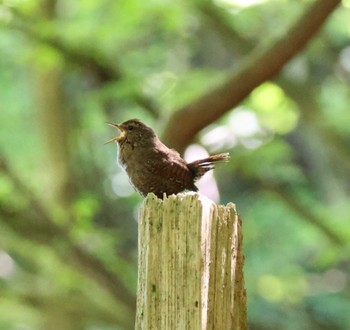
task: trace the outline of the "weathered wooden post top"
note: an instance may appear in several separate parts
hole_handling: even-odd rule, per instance
[[[139,236],[138,277],[136,329],[183,330],[202,330],[213,329],[224,330],[247,329],[246,296],[244,285],[241,223],[233,203],[224,206],[216,204],[198,193],[182,193],[166,197],[162,200],[151,194],[147,196],[140,211],[139,220]]]

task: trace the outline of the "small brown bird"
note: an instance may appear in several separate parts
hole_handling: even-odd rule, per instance
[[[177,151],[169,148],[163,144],[152,129],[137,119],[132,119],[121,124],[107,123],[109,125],[119,129],[121,133],[119,136],[113,138],[105,143],[116,142],[119,146],[119,151],[118,162],[124,169],[128,175],[131,183],[141,195],[145,196],[149,193],[154,193],[157,197],[162,198],[164,193],[167,195],[176,194],[184,190],[199,191],[195,185],[195,181],[202,177],[206,172],[214,168],[214,163],[222,161],[228,161],[229,157],[229,153],[216,154],[203,159],[188,163],[183,160]]]

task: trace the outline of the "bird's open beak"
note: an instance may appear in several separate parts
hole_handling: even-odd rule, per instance
[[[111,139],[104,143],[107,144],[113,142],[118,142],[124,138],[125,136],[126,131],[125,130],[123,127],[117,124],[109,122],[106,122],[107,125],[111,126],[120,130],[120,135],[117,136]]]

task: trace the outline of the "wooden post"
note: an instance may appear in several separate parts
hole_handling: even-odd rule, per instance
[[[139,232],[138,277],[136,329],[149,330],[207,330],[211,329],[230,330],[247,330],[246,297],[244,285],[241,223],[235,209],[235,205],[231,202],[226,206],[218,205],[197,193],[183,193],[166,197],[162,200],[151,194],[147,196],[140,211],[139,222]]]

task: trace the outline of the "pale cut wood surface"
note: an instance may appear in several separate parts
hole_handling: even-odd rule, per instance
[[[139,271],[137,301],[136,329],[182,330],[227,329],[247,329],[246,296],[244,285],[241,223],[235,209],[235,205],[231,202],[226,206],[218,205],[197,193],[184,193],[167,197],[162,200],[151,194],[146,198],[140,211],[139,220],[139,258],[138,263]]]

